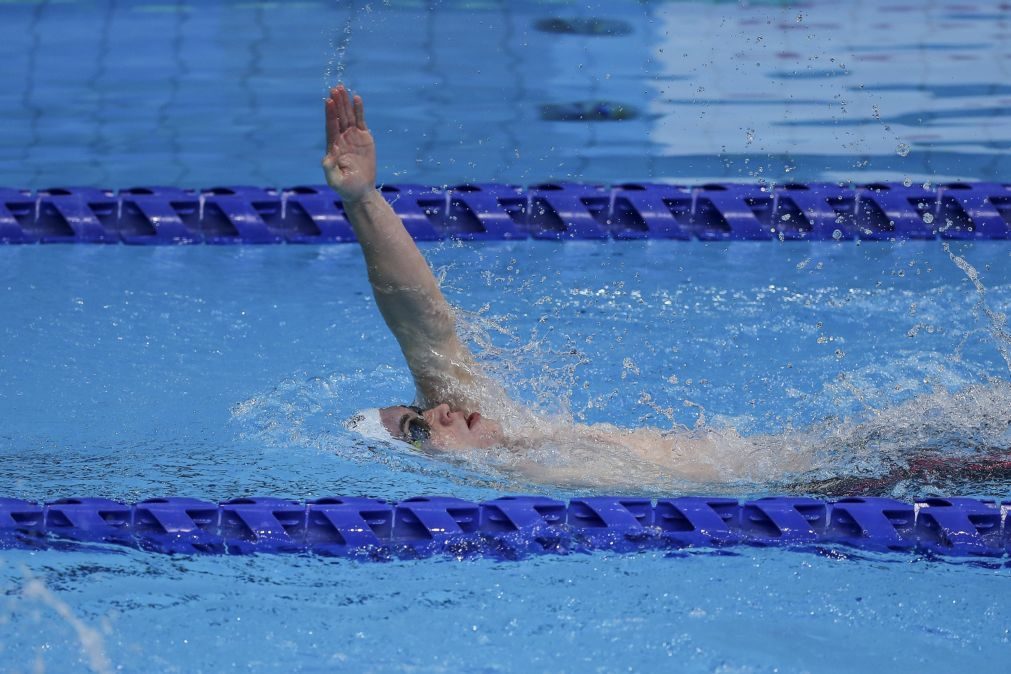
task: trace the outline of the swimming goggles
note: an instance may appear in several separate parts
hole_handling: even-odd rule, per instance
[[[423,418],[423,411],[420,407],[414,406],[404,406],[418,415],[407,420],[406,424],[404,440],[419,449],[421,449],[424,443],[431,439],[431,428],[427,421]]]

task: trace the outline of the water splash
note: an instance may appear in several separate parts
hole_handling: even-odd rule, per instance
[[[962,270],[973,285],[978,296],[976,312],[982,311],[986,317],[989,323],[988,329],[994,340],[995,345],[1011,373],[1011,335],[1008,331],[1006,314],[992,310],[986,300],[986,289],[976,268],[963,257],[953,252],[948,242],[943,242],[943,248],[951,260]]]
[[[510,401],[517,399],[524,401],[522,407],[538,416],[571,416],[571,393],[578,384],[579,369],[590,361],[572,339],[564,339],[562,346],[552,347],[538,328],[533,329],[528,336],[519,336],[508,327],[511,317],[490,315],[487,305],[476,311],[456,310],[458,330],[462,341],[477,355],[477,363],[473,373],[480,383],[470,393],[492,409],[510,410],[515,405]],[[501,383],[496,386],[488,386],[489,381]],[[523,422],[530,421],[523,415]]]
[[[233,418],[243,437],[274,447],[304,447],[330,453],[353,463],[382,465],[395,472],[439,475],[468,486],[487,485],[507,490],[549,486],[563,489],[620,490],[648,494],[693,493],[756,493],[780,490],[827,494],[860,488],[864,493],[918,496],[923,484],[899,479],[920,459],[931,455],[956,461],[1011,452],[1011,382],[964,386],[954,393],[942,388],[895,405],[878,406],[878,393],[860,389],[868,403],[864,410],[850,417],[826,419],[809,427],[744,437],[727,421],[716,417],[691,429],[685,427],[624,429],[609,424],[579,425],[564,408],[509,406],[512,399],[506,395],[501,420],[513,429],[509,448],[473,449],[451,456],[436,452],[426,455],[396,444],[367,440],[345,429],[343,422],[366,403],[385,404],[395,399],[389,394],[375,401],[362,401],[363,391],[403,390],[411,384],[404,371],[386,365],[372,371],[289,378],[267,393],[234,406]]]
[[[960,491],[975,491],[985,486],[966,479],[964,467],[994,459],[1005,460],[1011,457],[1011,382],[969,385],[957,391],[938,390],[889,407],[871,410],[852,419],[828,420],[803,431],[783,434],[782,441],[809,446],[816,461],[811,470],[797,478],[797,486],[816,493],[860,492],[899,497],[917,497],[931,491],[916,470],[928,461],[936,468],[934,478]],[[939,487],[934,493],[950,491]]]
[[[357,1],[352,3],[350,9],[340,33],[332,36],[330,40],[331,51],[324,74],[324,88],[328,90],[345,79],[346,59],[351,43],[355,25],[362,13],[371,14],[373,10],[371,3]]]
[[[387,367],[364,373],[324,376],[325,388],[312,377],[297,378],[235,410],[243,432],[277,446],[308,445],[357,462],[382,462],[392,469],[419,472],[459,469],[455,477],[469,485],[489,481],[521,489],[527,485],[645,493],[767,493],[771,490],[825,493],[862,478],[865,493],[894,493],[926,486],[914,473],[920,459],[939,456],[963,465],[977,457],[1010,451],[1011,394],[1007,382],[955,353],[921,350],[898,356],[884,367],[878,363],[840,373],[812,393],[787,391],[790,413],[772,418],[724,417],[682,398],[697,413],[691,427],[678,424],[669,391],[643,381],[637,404],[652,411],[634,429],[587,422],[597,417],[627,417],[627,411],[601,415],[626,398],[615,391],[592,395],[600,367],[569,334],[578,334],[569,318],[584,305],[566,301],[576,289],[559,285],[542,288],[530,274],[510,274],[514,264],[504,259],[498,272],[489,269],[478,252],[454,278],[477,272],[486,276],[490,298],[505,291],[536,297],[537,321],[522,334],[513,326],[526,323],[517,316],[491,314],[490,303],[474,311],[456,310],[460,337],[478,355],[472,369],[476,383],[461,395],[480,402],[479,411],[502,422],[509,440],[507,449],[474,450],[450,457],[437,453],[427,456],[399,447],[368,443],[339,427],[342,420],[368,404],[362,397],[386,393],[374,402],[383,405],[399,401],[412,384],[405,370]],[[608,355],[621,364],[622,392],[640,384],[641,357],[613,351]],[[944,313],[930,319],[923,304],[951,301],[949,294],[910,292],[894,302],[915,302],[929,329]],[[981,304],[1006,363],[1008,342],[1004,316]],[[839,309],[831,287],[811,296],[811,306]],[[613,311],[640,311],[632,291],[627,304],[611,305],[611,295],[598,299]],[[981,298],[986,291],[972,266],[961,259]],[[846,301],[872,302],[875,297],[849,294]],[[446,269],[437,270],[446,291]]]
[[[369,370],[313,374],[299,373],[283,380],[270,390],[235,404],[231,411],[231,422],[240,439],[249,440],[260,446],[282,449],[303,448],[331,455],[353,464],[382,467],[396,474],[412,474],[444,479],[471,486],[487,485],[491,488],[505,488],[496,475],[475,472],[475,466],[480,465],[480,457],[466,455],[451,457],[443,454],[433,458],[408,447],[403,443],[391,443],[363,437],[347,427],[350,420],[362,408],[409,402],[400,393],[411,388],[411,382],[406,370],[385,365]]]
[[[509,452],[483,456],[482,466],[543,483],[604,490],[617,488],[650,493],[692,492],[734,493],[776,490],[831,493],[830,481],[843,476],[849,479],[836,485],[874,493],[913,497],[924,489],[923,476],[914,474],[926,459],[943,458],[953,480],[961,475],[963,483],[946,482],[965,492],[965,466],[981,457],[999,457],[1011,451],[1011,385],[965,363],[951,363],[939,354],[913,354],[884,373],[877,366],[844,373],[826,384],[818,397],[836,401],[833,409],[846,409],[858,401],[857,411],[846,417],[833,417],[799,429],[789,426],[777,433],[741,436],[748,420],[707,415],[701,406],[693,429],[676,424],[671,410],[656,402],[648,390],[639,399],[670,427],[625,429],[605,424],[585,426],[572,417],[569,400],[587,358],[575,349],[561,371],[535,367],[546,356],[536,334],[528,341],[519,340],[506,329],[507,320],[464,314],[464,334],[484,353],[483,364],[498,377],[512,377],[511,389],[544,386],[550,395],[534,403],[535,419],[526,419],[525,436],[514,437]],[[1003,354],[1008,343],[1002,317],[984,306]],[[512,338],[511,346],[491,345],[485,327]],[[896,403],[897,393],[912,397]],[[935,389],[923,391],[928,380]]]
[[[363,407],[389,403],[394,397],[371,401],[363,397],[362,393],[377,388],[381,390],[391,388],[391,384],[409,385],[409,380],[404,372],[390,366],[381,366],[369,371],[359,370],[348,373],[296,374],[281,381],[273,389],[234,405],[230,413],[240,438],[254,440],[273,447],[299,446],[334,452],[343,458],[355,462],[370,461],[375,459],[365,444],[345,441],[361,439],[344,429],[344,422]]]

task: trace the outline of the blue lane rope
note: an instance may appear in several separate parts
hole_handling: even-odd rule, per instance
[[[772,188],[756,184],[713,183],[695,186],[630,183],[607,186],[573,183],[536,184],[525,188],[504,184],[468,184],[440,187],[393,183],[380,187],[416,240],[629,239],[720,240],[806,240],[1011,239],[1011,183],[946,183],[932,187],[889,182],[850,186],[827,183],[782,184]],[[113,191],[94,188],[56,188],[36,191],[0,188],[0,243],[123,243],[137,245],[271,243],[334,243],[355,241],[338,195],[326,186],[314,185],[281,189],[239,186],[192,190],[169,187],[142,187]]]
[[[541,496],[505,496],[479,503],[443,496],[424,496],[394,502],[362,497],[327,497],[304,502],[266,497],[233,499],[219,504],[194,498],[153,498],[131,505],[103,498],[62,499],[41,505],[18,499],[0,499],[0,548],[77,549],[99,543],[124,545],[154,552],[185,554],[309,553],[366,559],[411,558],[435,554],[513,559],[535,554],[583,552],[592,550],[635,551],[652,549],[715,548],[737,545],[778,546],[797,548],[837,545],[880,551],[911,551],[943,555],[1001,557],[1011,553],[1011,503],[958,497],[924,499],[913,504],[882,497],[850,497],[826,501],[803,497],[776,496],[741,502],[731,498],[694,496],[654,500],[638,497],[594,496],[561,501]]]

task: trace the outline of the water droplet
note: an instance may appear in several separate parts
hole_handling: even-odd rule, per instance
[[[934,219],[934,215],[928,212],[927,213],[923,213],[922,218],[924,223],[929,224],[933,223]]]
[[[837,348],[834,353],[837,359],[841,359],[845,356],[845,352],[842,350]]]
[[[909,145],[905,143],[899,143],[896,148],[896,152],[899,156],[904,157],[908,156],[911,149]]]
[[[903,179],[902,184],[906,187],[910,187],[912,184],[912,180],[908,177]]]
[[[832,234],[832,238],[837,241],[841,239],[843,235],[843,234],[840,229],[835,229]]]
[[[622,377],[624,378],[627,372],[634,373],[632,374],[638,375],[640,374],[640,370],[631,358],[626,357],[623,361],[623,365],[625,372],[623,372]]]

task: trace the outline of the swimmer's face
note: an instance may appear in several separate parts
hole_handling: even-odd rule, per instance
[[[442,450],[484,448],[491,447],[502,443],[503,436],[501,427],[497,422],[486,419],[478,413],[468,413],[451,409],[448,404],[442,404],[427,410],[413,407],[397,406],[380,409],[380,419],[388,431],[396,438],[410,443]]]

